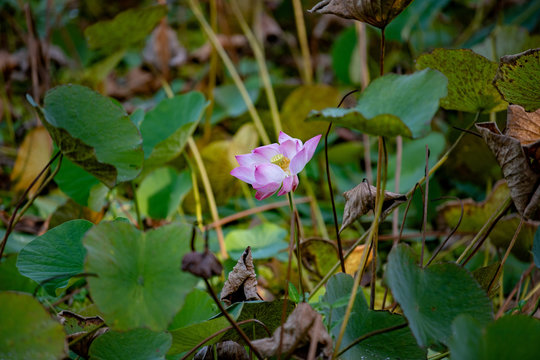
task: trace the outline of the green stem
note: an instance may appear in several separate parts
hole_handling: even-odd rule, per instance
[[[299,0],[293,0],[293,4],[294,14],[296,26],[302,57],[302,62],[303,64],[301,73],[303,78],[304,83],[307,85],[311,85],[313,81],[312,76],[312,65],[307,36],[304,19],[303,17],[301,1]]]
[[[305,295],[303,290],[302,277],[302,265],[301,250],[299,237],[298,230],[298,222],[296,221],[295,212],[296,211],[294,205],[292,192],[290,192],[286,195],[288,195],[290,210],[293,223],[296,222],[296,226],[291,226],[291,230],[294,231],[294,235],[296,244],[296,249],[297,263],[299,275],[299,290],[302,295],[302,301],[305,301]]]
[[[144,230],[144,224],[143,224],[139,206],[138,201],[136,189],[134,184],[132,180],[130,183],[133,194],[133,199],[135,211],[136,212],[137,222],[139,229]]]
[[[214,31],[205,19],[200,7],[199,0],[189,0],[189,5],[195,16],[199,22],[208,38],[220,56],[238,90],[248,109],[248,111],[261,138],[264,144],[270,144],[270,140],[265,130],[261,119],[252,101],[246,88],[234,66],[230,58],[221,44]]]

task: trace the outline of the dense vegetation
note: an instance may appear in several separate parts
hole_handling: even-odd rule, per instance
[[[249,358],[354,359],[534,359],[540,358],[540,1],[509,0],[265,0],[108,1],[0,0],[0,357],[4,359],[245,359]]]

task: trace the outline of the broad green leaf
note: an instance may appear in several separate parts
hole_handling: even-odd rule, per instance
[[[91,359],[100,360],[165,360],[165,355],[170,347],[173,339],[169,333],[161,332],[156,332],[143,328],[139,328],[126,332],[108,331],[93,341],[90,347],[89,354]]]
[[[9,360],[26,359],[41,360],[50,359],[63,359],[65,355],[64,350],[64,339],[65,335],[62,327],[59,322],[55,321],[51,316],[41,305],[41,304],[30,295],[7,292],[0,292],[0,317],[1,321],[0,332],[0,358]]]
[[[253,259],[261,259],[272,258],[278,255],[279,252],[287,248],[289,244],[284,240],[287,235],[287,231],[280,226],[270,223],[265,223],[246,230],[233,230],[227,234],[225,240],[227,252],[234,259],[239,258],[247,247],[251,246]]]
[[[361,95],[355,108],[349,109],[326,109],[321,112],[311,112],[310,119],[322,118],[327,121],[333,121],[336,125],[348,127],[373,135],[388,136],[402,135],[408,137],[416,138],[426,135],[430,128],[430,123],[439,106],[439,99],[447,94],[447,80],[440,72],[432,70],[423,70],[410,75],[389,74],[379,78],[372,82]]]
[[[167,14],[167,7],[162,5],[136,9],[130,9],[119,14],[114,19],[99,22],[88,27],[85,31],[85,35],[91,49],[99,49],[105,52],[111,52],[128,47],[137,45],[143,41],[158,24],[161,19]]]
[[[447,344],[451,334],[451,323],[459,314],[470,314],[482,324],[486,324],[493,319],[491,302],[481,287],[466,270],[453,263],[436,264],[424,269],[419,268],[415,261],[412,251],[408,246],[400,244],[391,251],[388,257],[388,264],[386,277],[393,296],[400,305],[413,333],[417,340],[418,344],[424,347],[441,343]]]
[[[32,294],[38,285],[38,284],[31,279],[20,274],[20,273],[16,266],[16,263],[18,255],[16,254],[12,254],[4,257],[0,263],[0,291],[10,290],[24,292]]]
[[[493,359],[502,360],[511,360],[516,359],[529,360],[533,360],[537,359],[540,352],[540,320],[522,315],[507,315],[491,323],[484,327],[472,316],[461,315],[452,323],[453,336],[449,344],[451,359],[468,360],[489,360]]]
[[[540,48],[535,49],[531,49],[519,54],[505,56],[501,58],[498,71],[495,80],[495,85],[503,96],[505,100],[512,104],[520,105],[528,112],[533,112],[540,108],[540,73]]]
[[[203,95],[198,92],[191,92],[169,99],[164,99],[152,110],[147,113],[140,126],[140,130],[142,137],[145,162],[154,165],[162,164],[178,156],[184,148],[188,139],[193,133],[208,104]]]
[[[515,25],[498,25],[493,30],[489,36],[481,43],[473,47],[472,50],[476,53],[483,56],[492,61],[498,62],[502,56],[518,53],[527,50],[527,46],[529,41],[529,34],[526,29]]]
[[[195,288],[186,296],[183,307],[181,309],[175,316],[172,323],[169,326],[169,330],[173,330],[208,320],[219,311],[214,301],[207,291],[200,290]]]
[[[103,96],[85,87],[77,85],[63,85],[55,88],[47,92],[44,102],[44,109],[41,109],[43,123],[65,156],[100,180],[110,188],[121,182],[131,180],[137,176],[142,166],[143,154],[141,146],[141,136],[123,108],[111,99]]]
[[[216,124],[227,117],[237,117],[245,113],[248,109],[236,85],[232,84],[228,84],[215,87],[214,92],[215,106],[211,118],[212,124]],[[261,82],[258,76],[253,76],[248,78],[245,82],[246,89],[253,104],[257,102],[260,94]]]
[[[467,49],[450,50],[446,49],[436,49],[429,53],[421,55],[417,60],[417,68],[422,69],[429,68],[437,70],[443,73],[448,79],[448,95],[440,101],[441,107],[448,110],[455,110],[475,113],[480,111],[486,113],[500,111],[506,109],[508,105],[501,97],[492,83],[497,70],[497,64]]]
[[[409,328],[404,328],[373,336],[359,343],[343,354],[342,359],[396,359],[409,360],[426,358],[426,352],[418,346]],[[384,311],[374,311],[369,309],[361,289],[357,294],[342,342],[342,349],[361,336],[376,330],[382,329],[402,324],[406,322],[403,316]],[[353,284],[353,279],[350,275],[339,273],[331,277],[327,284],[326,293],[323,298],[323,303],[330,304],[330,310],[325,310],[327,319],[331,319],[330,329],[332,334],[337,337],[340,331],[341,325]]]
[[[180,267],[183,255],[188,252],[191,233],[191,227],[187,225],[172,224],[143,233],[124,221],[103,222],[93,227],[86,235],[83,241],[88,253],[85,264],[85,271],[96,275],[88,278],[92,298],[105,317],[107,324],[116,330],[127,330],[143,326],[155,331],[165,330],[183,304],[184,298],[198,280],[193,275],[181,271]]]
[[[93,187],[99,186],[100,182],[97,178],[72,162],[67,158],[63,158],[60,169],[54,178],[54,180],[62,192],[63,192],[79,204],[83,206],[88,206],[88,200]]]
[[[204,322],[191,325],[170,331],[172,338],[172,345],[168,352],[169,355],[178,354],[185,352],[196,346],[202,341],[220,330],[224,329],[230,325],[230,324],[225,317],[221,316]],[[206,342],[203,346],[213,344],[219,341],[223,337],[224,331],[223,333],[214,337],[210,340]]]
[[[281,121],[283,125],[283,131],[289,135],[307,140],[319,134],[324,134],[328,127],[328,123],[323,121],[314,121],[307,123],[305,120],[311,110],[321,110],[328,107],[338,106],[340,95],[337,89],[327,85],[321,84],[315,85],[307,85],[301,86],[294,90],[285,100],[281,108]]]
[[[170,217],[178,208],[186,194],[192,189],[191,176],[188,170],[178,173],[174,168],[168,167],[163,167],[157,169],[146,176],[137,189],[137,198],[140,208],[141,214],[156,219],[165,219]]]
[[[17,260],[17,267],[21,273],[39,283],[42,283],[44,288],[52,295],[57,288],[65,287],[68,283],[70,277],[82,273],[84,260],[86,252],[82,244],[82,239],[87,231],[94,225],[90,222],[85,220],[73,220],[64,223],[48,231],[44,234],[36,238],[22,249]]]
[[[359,54],[357,35],[355,27],[349,27],[349,28],[340,33],[335,39],[332,44],[331,54],[332,60],[332,68],[338,80],[346,84],[357,84],[361,82],[359,71],[361,67],[355,54]]]
[[[534,238],[532,250],[534,261],[536,267],[540,268],[540,226],[536,231],[534,235]]]

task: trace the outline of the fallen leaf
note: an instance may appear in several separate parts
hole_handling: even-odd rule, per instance
[[[353,276],[358,271],[361,260],[366,245],[358,245],[353,251],[345,261],[345,265],[346,273]],[[366,261],[366,267],[370,262],[372,258],[372,252],[370,252]]]
[[[193,275],[207,279],[215,275],[220,275],[222,270],[222,265],[211,251],[206,250],[205,252],[190,252],[185,255],[182,260],[182,271],[186,271],[192,273]]]
[[[17,157],[11,175],[11,181],[15,183],[13,190],[18,192],[23,191],[28,187],[44,167],[49,161],[52,153],[52,141],[47,131],[44,127],[40,126],[29,131],[23,141],[17,152]],[[28,193],[31,197],[37,190],[45,177],[43,175]]]
[[[227,280],[224,285],[221,292],[221,299],[227,306],[237,302],[260,300],[260,298],[257,293],[257,281],[250,247],[248,246],[229,275]]]
[[[536,142],[540,140],[540,109],[533,112],[526,112],[522,106],[516,105],[511,105],[508,107],[507,120],[507,127],[505,131],[505,134],[519,140],[522,145],[528,145]]]
[[[302,359],[306,359],[312,340],[317,342],[315,358],[329,359],[333,351],[332,340],[323,323],[321,315],[317,312],[308,303],[300,303],[296,308],[289,316],[284,324],[275,330],[272,337],[252,341],[253,346],[265,357],[276,356],[280,349],[280,339],[282,336],[281,353],[286,354],[285,358],[294,355]],[[283,330],[283,336],[280,334]]]
[[[353,223],[356,219],[374,209],[377,190],[375,186],[370,185],[367,183],[361,183],[343,194],[346,201],[341,229],[340,232]],[[392,210],[407,200],[406,195],[385,191],[384,196],[381,218],[385,218]]]
[[[309,12],[315,12],[321,14],[333,14],[348,19],[354,19],[371,25],[383,29],[413,1],[411,0],[323,0],[316,4]]]
[[[540,190],[538,186],[540,175],[534,172],[531,167],[529,159],[519,140],[510,136],[502,134],[495,123],[488,122],[474,125],[480,132],[488,146],[495,156],[501,168],[508,185],[512,199],[519,213],[527,219],[539,219],[538,206],[540,202]]]
[[[176,32],[165,22],[162,21],[159,26],[154,29],[148,41],[147,42],[142,55],[145,62],[151,65],[163,73],[168,73],[170,67],[175,67],[183,65],[187,60],[187,51],[181,44],[178,39]]]

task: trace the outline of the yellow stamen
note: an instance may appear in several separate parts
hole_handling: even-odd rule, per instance
[[[282,154],[277,154],[271,158],[271,163],[277,165],[282,168],[285,172],[288,172],[289,170],[290,159],[289,159]]]

